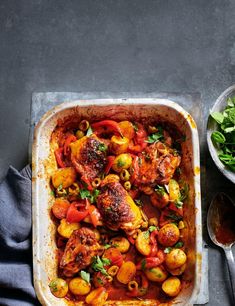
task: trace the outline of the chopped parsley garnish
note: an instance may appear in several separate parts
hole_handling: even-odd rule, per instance
[[[101,258],[98,256],[97,256],[93,258],[92,266],[91,266],[93,270],[97,272],[100,271],[102,274],[107,275],[108,275],[108,274],[104,267],[105,266],[109,265],[111,263],[109,259],[105,258]]]
[[[63,185],[61,183],[57,188],[58,191],[61,191],[63,189]]]
[[[98,150],[102,152],[105,152],[106,151],[108,147],[103,143],[102,143],[98,145]]]
[[[104,249],[108,249],[112,247],[112,245],[110,244],[105,244],[104,247]]]
[[[54,280],[50,282],[49,285],[49,286],[51,290],[51,292],[57,292],[58,290],[57,284],[58,284],[57,280]]]
[[[179,248],[183,247],[184,243],[181,241],[177,242],[174,246],[175,248]]]
[[[141,269],[144,270],[145,270],[146,264],[146,259],[143,259],[141,263]]]
[[[145,239],[148,239],[149,237],[149,231],[145,231],[144,233],[143,231],[143,235]]]
[[[80,273],[81,278],[87,282],[88,284],[90,281],[90,273],[89,273],[85,271],[81,270]]]
[[[139,199],[135,199],[134,201],[137,206],[142,207],[143,205],[142,201]]]
[[[136,133],[138,131],[138,127],[136,123],[132,123],[133,127]]]
[[[177,242],[173,247],[168,247],[164,249],[164,253],[166,253],[166,254],[171,252],[174,248],[179,248],[183,247],[184,243],[181,241]]]
[[[96,189],[94,189],[92,193],[89,190],[83,189],[80,190],[80,195],[81,199],[86,199],[86,198],[90,200],[91,203],[94,203],[95,202],[98,195],[99,195],[100,191]]]
[[[157,185],[155,189],[155,192],[162,196],[166,193],[166,191],[164,187],[159,185]]]
[[[150,233],[157,229],[157,227],[155,226],[150,226],[148,230]]]
[[[164,249],[164,253],[168,254],[169,253],[170,253],[173,248],[172,247],[168,247]]]

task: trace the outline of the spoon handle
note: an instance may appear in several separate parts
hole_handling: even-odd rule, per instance
[[[227,248],[225,249],[224,249],[227,261],[229,272],[232,288],[234,301],[235,303],[235,263],[233,255],[232,250],[231,248]]]

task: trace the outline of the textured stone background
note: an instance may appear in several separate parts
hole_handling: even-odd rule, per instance
[[[190,0],[155,1],[116,0],[96,1],[86,0],[82,1],[60,0],[29,1],[25,0],[0,0],[0,178],[4,175],[10,163],[19,169],[27,163],[28,138],[30,122],[30,109],[31,95],[33,91],[116,92],[176,92],[180,93],[200,92],[203,104],[204,125],[210,108],[219,94],[226,88],[235,82],[235,1],[231,0]],[[221,252],[210,247],[209,254],[209,269],[210,301],[208,305],[232,305],[227,269]],[[202,156],[206,162],[207,172],[204,187],[203,205],[205,210],[215,191],[223,190],[232,193],[234,186],[221,176],[211,161],[202,138]]]

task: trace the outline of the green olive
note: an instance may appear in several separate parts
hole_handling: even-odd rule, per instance
[[[130,181],[126,181],[124,184],[124,188],[129,191],[131,189],[131,185]]]
[[[123,169],[120,174],[120,176],[121,180],[126,181],[128,181],[130,178],[130,173],[127,171],[129,170]]]
[[[82,139],[80,138],[84,137],[84,132],[80,130],[78,130],[77,129],[76,134],[77,139]]]

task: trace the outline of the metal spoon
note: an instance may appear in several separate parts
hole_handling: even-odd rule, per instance
[[[223,193],[218,193],[214,198],[211,203],[208,211],[207,220],[207,227],[210,237],[214,244],[220,247],[224,250],[226,256],[228,267],[232,288],[234,301],[235,303],[235,263],[231,247],[232,247],[235,242],[235,206],[231,199],[227,195]],[[230,239],[226,238],[226,234],[223,236],[219,235],[218,230],[219,227],[222,226],[222,230],[225,230],[226,224],[227,221],[230,235]],[[232,234],[234,229],[234,235]]]

